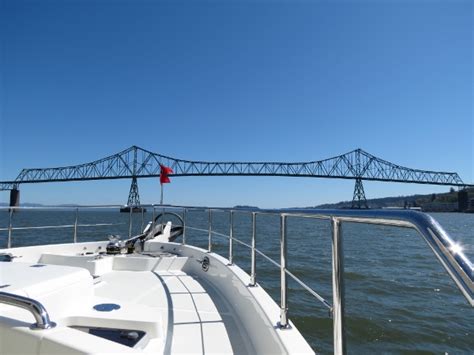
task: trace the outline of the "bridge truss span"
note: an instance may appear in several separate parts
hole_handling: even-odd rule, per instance
[[[278,176],[352,179],[357,181],[359,191],[363,180],[458,186],[462,187],[467,186],[462,180],[457,173],[431,171],[408,168],[386,161],[368,153],[361,149],[357,149],[335,157],[318,161],[289,163],[285,162],[219,162],[197,161],[178,159],[152,152],[136,146],[133,146],[116,154],[88,163],[63,167],[23,169],[13,181],[0,182],[0,190],[11,190],[16,188],[21,184],[30,183],[93,180],[111,179],[156,177],[160,175],[161,165],[171,167],[174,173],[169,176]]]
[[[319,161],[290,163],[280,162],[217,162],[195,161],[177,159],[151,152],[136,146],[133,146],[116,154],[89,163],[64,167],[23,169],[14,181],[3,182],[0,186],[2,190],[11,189],[12,184],[47,182],[110,179],[159,176],[161,165],[169,166],[175,172],[169,176],[201,176],[218,175],[225,176],[229,175],[244,176],[292,176],[330,178],[341,178],[427,184],[461,186],[465,185],[457,173],[429,171],[403,167],[376,157],[360,149],[355,150],[339,156]]]

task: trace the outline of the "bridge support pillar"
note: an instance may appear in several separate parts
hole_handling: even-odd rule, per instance
[[[141,207],[137,180],[136,176],[133,176],[128,199],[126,206],[125,206],[120,209],[120,212],[128,212],[137,213],[146,212],[146,209]]]
[[[356,209],[360,209],[365,208],[365,209],[369,208],[367,202],[363,186],[362,179],[358,178],[356,178],[353,197],[352,204],[351,208]]]
[[[469,206],[469,197],[467,189],[463,189],[458,191],[458,210],[461,212],[468,210]]]
[[[10,191],[10,202],[9,206],[12,207],[18,207],[20,204],[20,191],[16,186],[11,190]]]

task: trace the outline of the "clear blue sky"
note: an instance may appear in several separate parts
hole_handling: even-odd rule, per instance
[[[50,1],[0,0],[0,32],[1,48],[0,77],[0,180],[12,180],[23,167],[54,167],[88,162],[114,153],[133,145],[174,157],[195,160],[309,161],[335,156],[359,147],[384,159],[413,168],[458,172],[465,182],[474,182],[473,141],[473,1],[131,1]],[[165,203],[220,205],[251,204],[263,207],[305,206],[352,199],[353,181],[258,177],[197,177],[173,179],[166,187]],[[22,201],[48,203],[126,203],[130,181],[118,181],[21,185]],[[365,183],[367,197],[448,191],[449,187],[378,183]],[[142,202],[156,202],[160,199],[158,179],[143,179],[139,181]],[[8,193],[0,191],[0,201],[8,201]]]

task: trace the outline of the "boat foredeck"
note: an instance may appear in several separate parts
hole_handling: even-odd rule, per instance
[[[14,256],[11,262],[0,262],[0,281],[1,291],[26,297],[44,305],[52,321],[58,323],[55,328],[42,331],[31,330],[33,312],[0,303],[0,353],[45,354],[70,354],[133,353],[138,354],[205,353],[280,354],[289,352],[298,353],[314,353],[294,325],[283,329],[278,326],[280,309],[262,287],[248,285],[249,275],[223,257],[196,247],[174,243],[166,243],[147,240],[144,253],[109,255],[103,252],[108,242],[99,242],[18,248],[6,250]]]
[[[83,268],[77,267],[76,256],[43,254],[40,260],[52,263],[39,264],[22,262],[0,263],[0,284],[7,285],[2,290],[36,299],[46,306],[52,319],[59,325],[54,329],[44,333],[44,339],[40,333],[31,331],[28,326],[21,328],[11,328],[9,322],[22,321],[26,325],[31,322],[31,315],[22,309],[0,304],[1,313],[6,317],[5,328],[15,336],[30,336],[48,351],[65,347],[89,353],[112,346],[115,352],[162,353],[234,353],[233,346],[242,342],[232,313],[210,284],[205,286],[197,277],[188,274],[181,269],[188,259],[171,255],[145,257],[107,256],[95,259],[84,259],[89,263],[109,263],[109,269],[100,267],[101,274],[93,277]],[[81,328],[125,329],[146,332],[145,336],[131,348],[84,332]],[[96,305],[114,305],[115,309],[106,312],[97,310]],[[65,345],[62,338],[79,340]],[[3,321],[0,316],[0,329]],[[71,262],[76,266],[67,265]]]

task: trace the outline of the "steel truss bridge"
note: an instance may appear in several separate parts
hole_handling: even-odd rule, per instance
[[[348,179],[355,180],[355,185],[353,199],[353,207],[367,207],[362,181],[376,181],[409,183],[465,187],[470,185],[464,183],[457,173],[430,171],[408,168],[386,161],[359,149],[334,157],[318,161],[289,163],[281,162],[217,162],[193,161],[173,158],[148,151],[135,145],[116,154],[91,162],[79,165],[51,168],[43,168],[23,169],[14,181],[6,181],[0,182],[0,190],[18,190],[20,184],[33,183],[77,181],[131,178],[132,182],[129,197],[128,206],[140,206],[138,190],[137,178],[159,177],[162,165],[173,168],[173,173],[168,176],[276,176]]]

